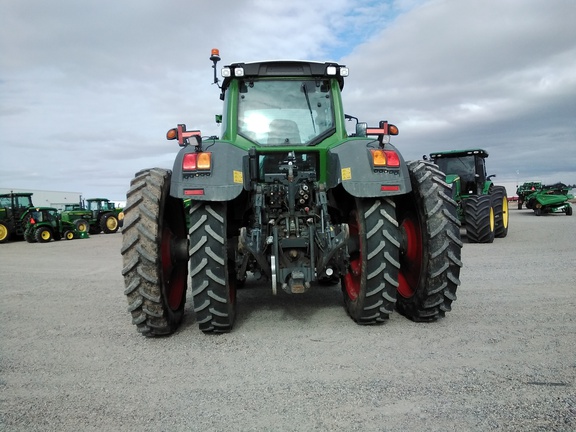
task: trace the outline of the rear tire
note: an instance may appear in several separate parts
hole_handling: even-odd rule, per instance
[[[407,196],[400,197],[397,201],[398,220],[401,234],[401,247],[397,310],[412,321],[432,321],[445,316],[446,312],[450,311],[452,302],[456,300],[456,290],[460,283],[461,254],[462,242],[460,236],[460,224],[457,214],[457,204],[451,197],[451,186],[444,181],[446,175],[433,164],[423,161],[407,162],[413,191]]]
[[[494,186],[491,191],[492,203],[494,211],[495,227],[495,237],[499,238],[503,238],[507,236],[509,219],[507,193],[505,187],[501,186]]]
[[[573,214],[573,210],[571,206],[567,207],[565,211],[566,215],[571,216]]]
[[[103,232],[107,234],[111,233],[115,233],[117,232],[119,228],[119,224],[118,220],[114,214],[108,214],[104,216],[103,216],[100,221],[100,226]]]
[[[35,243],[36,241],[36,239],[32,230],[26,230],[24,234],[24,239],[29,243]]]
[[[10,237],[10,230],[7,225],[3,224],[5,223],[0,223],[0,243],[4,243],[8,241]]]
[[[492,201],[490,195],[474,195],[466,199],[465,204],[465,221],[467,238],[469,243],[490,243],[494,242],[495,230],[494,211],[492,205]]]
[[[158,168],[137,172],[127,193],[127,205],[125,209],[125,221],[122,236],[123,275],[125,282],[125,293],[129,305],[128,310],[132,316],[132,322],[143,335],[150,337],[172,334],[178,327],[183,317],[187,286],[187,240],[185,216],[182,201],[169,195],[171,175],[171,171]]]
[[[350,261],[348,271],[341,279],[341,283],[346,311],[355,322],[363,325],[380,323],[387,319],[394,309],[398,284],[399,254],[398,224],[396,218],[396,211],[394,202],[390,199],[363,199],[355,198],[355,209],[351,212],[349,221],[350,237],[349,245]]]
[[[228,251],[236,250],[234,245],[229,245],[233,238],[228,232],[227,215],[227,204],[223,202],[208,202],[198,201],[191,204],[189,216],[191,223],[190,232],[190,270],[194,308],[199,328],[205,333],[222,333],[231,331],[235,320],[236,310],[236,279],[234,259],[228,255]]]

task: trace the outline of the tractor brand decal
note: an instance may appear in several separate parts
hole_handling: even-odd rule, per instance
[[[233,179],[234,183],[238,183],[242,184],[243,182],[243,175],[241,171],[238,171],[234,170],[233,173]]]
[[[351,180],[352,177],[351,172],[351,168],[349,167],[347,168],[342,168],[341,173],[342,180]]]

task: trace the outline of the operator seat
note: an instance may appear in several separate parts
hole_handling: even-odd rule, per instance
[[[288,145],[301,144],[301,140],[298,125],[294,121],[285,119],[275,119],[270,123],[267,143],[270,145]]]

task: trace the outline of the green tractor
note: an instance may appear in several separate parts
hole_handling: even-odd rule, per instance
[[[491,180],[495,175],[487,176],[485,159],[489,156],[487,151],[480,149],[472,149],[468,150],[459,150],[430,153],[430,158],[446,175],[446,182],[452,185],[452,193],[455,200],[458,204],[458,212],[459,218],[465,228],[468,241],[472,243],[492,243],[495,237],[503,238],[507,236],[509,219],[507,193],[504,186],[495,186]]]
[[[36,242],[41,243],[46,243],[52,240],[59,240],[64,239],[69,240],[83,238],[88,238],[88,233],[79,231],[73,223],[62,220],[61,216],[56,208],[46,207],[37,207],[35,208],[29,208],[23,216],[25,223],[24,237],[27,242],[32,243]]]
[[[189,276],[194,310],[199,328],[206,333],[231,332],[235,320],[238,288],[259,279],[268,285],[272,295],[300,295],[328,284],[340,284],[347,313],[359,325],[383,323],[395,309],[413,321],[434,321],[449,312],[459,284],[462,245],[455,203],[441,171],[428,161],[406,162],[389,140],[399,129],[383,120],[375,128],[356,120],[354,134],[348,135],[345,121],[355,117],[345,115],[341,95],[349,69],[341,64],[306,61],[269,61],[231,64],[222,68],[223,82],[215,75],[219,54],[213,49],[214,82],[220,87],[223,106],[220,137],[203,137],[199,130],[189,130],[182,124],[168,131],[167,138],[176,141],[180,147],[172,170],[153,168],[136,172],[127,194],[121,251],[126,294],[133,323],[145,337],[172,334],[182,322]]]
[[[101,232],[108,233],[116,233],[122,225],[123,213],[121,208],[117,208],[113,202],[105,198],[93,198],[85,200],[83,204],[78,204],[66,205],[62,215],[63,220],[74,223],[79,231],[87,231],[91,234],[97,234]]]
[[[548,213],[564,213],[570,217],[573,213],[571,205],[568,201],[574,198],[572,194],[569,194],[569,189],[563,182],[551,185],[545,185],[526,196],[525,200],[527,208],[533,209],[535,215],[538,216]]]
[[[61,214],[62,220],[66,222],[73,223],[77,230],[81,232],[89,232],[90,228],[90,222],[88,222],[92,220],[92,212],[86,209],[80,204],[66,204]]]
[[[122,208],[117,208],[113,202],[105,198],[92,198],[90,199],[86,199],[86,209],[92,212],[92,217],[90,220],[90,234],[96,234],[101,232],[108,233],[115,233],[122,225],[123,213]]]
[[[517,187],[516,194],[518,197],[518,210],[521,210],[526,201],[527,196],[532,194],[538,191],[542,190],[542,183],[539,181],[532,181],[530,182],[526,182],[521,185]]]
[[[23,238],[25,226],[22,217],[27,210],[29,208],[33,206],[32,199],[32,193],[16,193],[12,192],[7,194],[0,194],[0,243],[4,243],[14,238]]]

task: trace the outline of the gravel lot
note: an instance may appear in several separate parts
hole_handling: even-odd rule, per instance
[[[337,431],[576,431],[576,218],[561,214],[536,217],[531,210],[511,210],[509,236],[489,244],[463,244],[463,266],[457,302],[445,319],[435,323],[414,323],[395,313],[383,326],[360,327],[346,316],[339,287],[324,288],[299,296],[273,295],[268,287],[251,283],[239,293],[237,325],[231,334],[206,336],[198,330],[189,301],[183,327],[169,338],[147,339],[138,334],[126,309],[120,256],[121,234],[92,236],[89,240],[60,241],[47,244],[8,243],[0,246],[1,287],[0,326],[0,430],[15,431]]]

